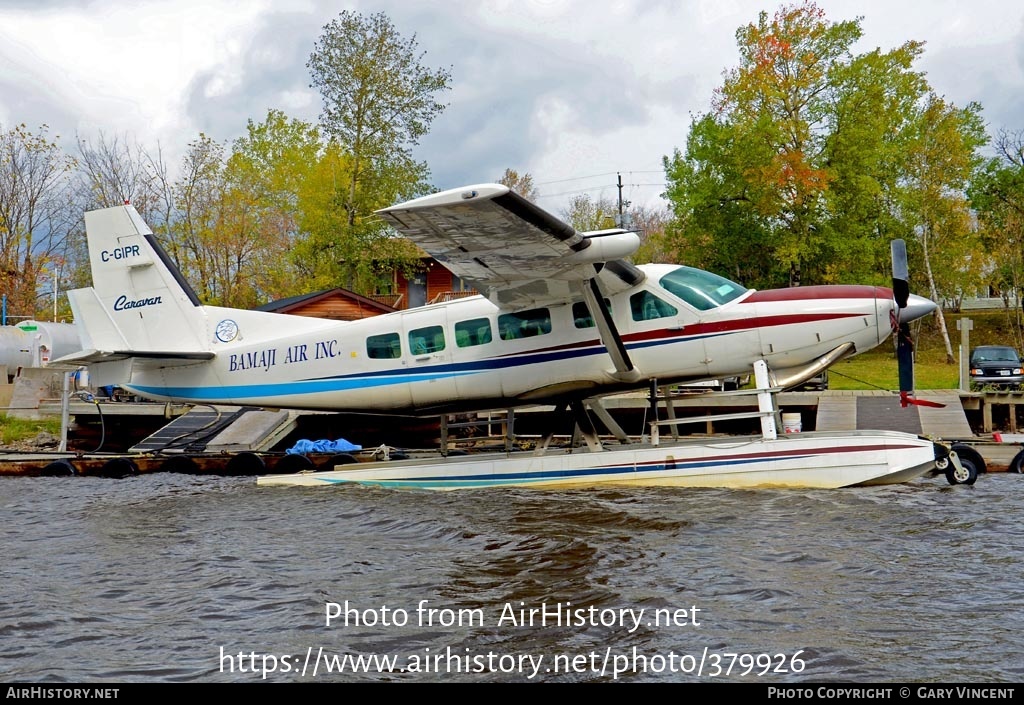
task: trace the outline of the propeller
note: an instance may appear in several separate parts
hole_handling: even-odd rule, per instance
[[[891,324],[896,343],[896,353],[897,357],[901,407],[905,408],[912,405],[944,408],[944,404],[914,398],[914,350],[909,321],[916,317],[907,315],[910,300],[909,272],[905,240],[899,239],[891,242],[892,274],[892,290],[896,306],[891,312]]]

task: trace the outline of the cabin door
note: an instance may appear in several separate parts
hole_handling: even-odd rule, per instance
[[[451,369],[451,351],[454,341],[448,328],[445,307],[431,307],[426,309],[406,311],[403,315],[404,344],[408,362],[409,381],[413,405],[418,408],[427,408],[457,399],[455,378]]]

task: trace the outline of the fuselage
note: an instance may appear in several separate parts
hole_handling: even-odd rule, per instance
[[[607,298],[614,325],[639,376],[627,382],[616,372],[584,300],[507,312],[479,296],[348,322],[341,322],[201,306],[214,359],[169,367],[156,361],[136,360],[127,389],[156,400],[318,410],[423,414],[539,404],[647,387],[652,379],[665,384],[750,373],[755,360],[764,359],[770,368],[783,369],[805,366],[847,343],[854,355],[874,347],[889,337],[894,304],[890,288],[866,286],[828,286],[754,291],[698,270],[674,265],[643,265],[644,282]]]

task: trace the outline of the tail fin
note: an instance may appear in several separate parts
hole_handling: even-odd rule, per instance
[[[76,360],[85,362],[139,357],[195,360],[213,358],[208,341],[206,313],[194,292],[154,238],[151,230],[131,205],[86,212],[85,217],[93,283],[93,287],[67,292],[85,350]]]

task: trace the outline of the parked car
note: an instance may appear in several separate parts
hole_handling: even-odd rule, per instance
[[[990,387],[1010,389],[1020,389],[1024,381],[1024,365],[1019,354],[1014,347],[1000,345],[985,345],[974,348],[971,353],[969,363],[969,377],[971,389]]]

